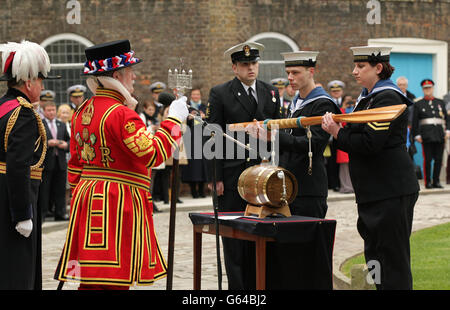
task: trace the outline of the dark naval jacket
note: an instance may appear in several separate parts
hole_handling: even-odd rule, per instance
[[[253,121],[253,119],[262,120],[280,118],[280,102],[278,88],[256,79],[256,89],[258,101],[257,107],[253,107],[251,103],[248,95],[239,79],[235,78],[234,79],[222,84],[213,87],[210,91],[209,99],[206,112],[206,120],[210,125],[217,124],[225,133],[227,124]],[[245,209],[245,203],[240,197],[237,191],[237,184],[240,174],[247,168],[261,162],[261,158],[249,154],[247,150],[244,152],[242,148],[231,143],[223,139],[223,159],[217,159],[215,167],[217,176],[216,181],[223,181],[225,190],[223,210],[231,210],[236,211]],[[244,143],[253,145],[248,134],[242,132],[236,133],[229,133],[235,138],[241,137],[240,141]],[[211,178],[213,171],[213,160],[208,160],[208,166],[209,182]],[[235,154],[230,158],[226,158],[227,154]],[[231,147],[235,152],[227,151]],[[242,202],[236,202],[236,199]]]
[[[345,127],[339,131],[337,138],[338,148],[348,153],[350,174],[355,191],[356,203],[366,203],[412,194],[419,191],[419,186],[411,158],[407,152],[406,146],[408,117],[407,108],[398,118],[391,122],[376,122],[359,124],[347,123]],[[393,105],[404,104],[408,105],[412,104],[390,80],[380,80],[369,95],[365,89],[358,99],[354,112]]]
[[[305,196],[320,197],[327,197],[328,192],[327,177],[326,169],[323,154],[330,137],[330,135],[321,128],[321,125],[315,125],[310,127],[312,134],[311,142],[312,160],[312,174],[308,174],[309,162],[309,142],[306,128],[297,128],[280,132],[280,166],[288,170],[295,175],[298,183],[298,188],[297,197]],[[290,118],[317,116],[321,116],[328,112],[340,115],[341,111],[322,87],[316,87],[301,103],[297,101],[297,97],[294,99]]]

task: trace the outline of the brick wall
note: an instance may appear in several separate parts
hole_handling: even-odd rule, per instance
[[[39,43],[51,36],[61,33],[76,33],[95,43],[124,38],[129,38],[137,56],[143,58],[145,62],[135,67],[139,78],[136,84],[137,96],[148,97],[148,85],[157,80],[166,81],[168,68],[179,64],[179,57],[183,58],[186,67],[194,71],[194,83],[202,86],[203,98],[206,102],[209,88],[232,78],[231,64],[223,56],[223,52],[232,45],[242,42],[261,32],[277,32],[289,36],[303,49],[320,50],[316,79],[324,84],[333,79],[340,79],[347,83],[349,89],[356,94],[358,89],[351,75],[352,59],[349,46],[366,45],[369,38],[397,37],[411,37],[449,41],[450,1],[446,0],[435,1],[427,0],[414,1],[406,0],[381,0],[381,24],[370,25],[365,21],[369,10],[366,6],[368,0],[217,0],[213,1],[203,0],[127,0],[79,0],[81,7],[81,24],[68,24],[65,17],[69,11],[66,7],[67,1],[55,0],[2,0],[0,7],[0,42],[17,41],[23,38]]]

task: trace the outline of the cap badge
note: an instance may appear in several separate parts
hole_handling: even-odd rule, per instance
[[[244,54],[247,58],[248,57],[251,55],[250,51],[250,47],[247,45],[246,44],[243,48]]]

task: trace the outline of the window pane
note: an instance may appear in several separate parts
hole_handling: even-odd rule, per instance
[[[263,44],[265,48],[261,55],[258,78],[263,81],[269,83],[271,79],[282,77],[286,77],[284,62],[284,58],[282,57],[281,53],[288,52],[293,52],[292,48],[284,41],[277,38],[272,38],[269,37],[257,40],[257,42]],[[265,63],[268,61],[276,61],[276,63]]]
[[[261,63],[260,62],[258,79],[268,83],[270,83],[270,80],[281,77],[286,77],[284,62],[279,63],[281,64],[267,64]]]
[[[67,69],[66,68],[62,69],[52,69],[48,75],[60,75],[62,79],[56,80],[44,80],[45,89],[53,90],[56,94],[55,102],[58,106],[61,104],[69,102],[69,98],[66,91],[69,87],[77,84],[81,84],[86,86],[86,77],[81,76],[82,68],[71,68]],[[85,98],[92,96],[92,93],[88,90]]]
[[[76,41],[72,40],[59,40],[47,46],[46,49],[49,55],[51,63],[54,64],[79,63],[84,63],[85,57],[84,52],[85,46]]]
[[[49,74],[50,75],[60,75],[62,79],[56,80],[44,80],[45,89],[53,90],[56,94],[55,103],[58,105],[69,102],[69,98],[66,91],[68,87],[78,84],[86,85],[85,81],[86,79],[82,74],[82,68],[79,64],[85,62],[85,56],[84,51],[86,46],[74,40],[63,39],[55,42],[45,47],[50,59],[52,65],[57,64],[72,64],[74,65],[67,68],[53,68]],[[89,90],[86,96],[92,96]]]
[[[260,43],[264,45],[265,47],[264,51],[261,54],[261,60],[284,60],[280,53],[287,52],[291,52],[292,50],[290,46],[285,42],[281,40],[274,38],[265,38],[257,41]]]

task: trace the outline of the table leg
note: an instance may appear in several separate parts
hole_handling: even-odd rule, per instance
[[[256,248],[256,289],[259,290],[263,290],[265,289],[266,279],[266,240],[263,238],[257,238],[255,242]]]
[[[194,228],[193,244],[194,248],[193,250],[194,258],[194,280],[193,287],[194,285],[194,290],[200,290],[201,288],[201,275],[202,243],[202,232],[196,232],[195,229],[195,225]]]

